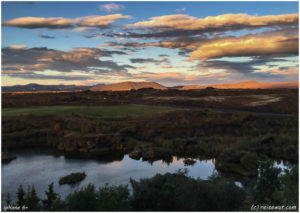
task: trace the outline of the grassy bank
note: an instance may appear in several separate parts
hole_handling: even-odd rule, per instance
[[[169,111],[176,110],[176,108],[156,106],[131,105],[130,105],[116,105],[112,106],[40,106],[36,107],[16,108],[2,108],[2,117],[26,115],[30,114],[35,115],[64,115],[66,116],[77,115],[88,118],[111,119],[121,119],[125,118],[145,115],[149,115],[157,113]]]

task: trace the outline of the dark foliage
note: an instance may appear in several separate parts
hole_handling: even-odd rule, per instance
[[[97,195],[96,190],[94,185],[89,184],[89,185],[84,188],[83,188],[78,191],[76,191],[67,196],[65,201],[66,203],[66,207],[68,211],[96,211]]]
[[[140,211],[222,211],[233,211],[238,209],[245,196],[243,190],[236,186],[232,181],[222,180],[207,181],[194,179],[187,177],[182,171],[174,174],[168,173],[164,175],[159,174],[150,179],[143,179],[138,182],[131,180],[131,182],[133,189],[133,209]]]
[[[43,208],[44,211],[60,211],[64,210],[64,205],[60,198],[58,194],[54,192],[53,187],[53,183],[50,183],[48,187],[48,191],[45,192],[46,196],[46,199],[44,200],[42,200]]]

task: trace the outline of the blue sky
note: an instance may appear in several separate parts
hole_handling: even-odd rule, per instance
[[[298,2],[2,2],[2,85],[9,85],[33,83],[50,84],[80,84],[87,85],[99,83],[112,83],[122,81],[154,81],[168,86],[198,84],[230,83],[244,81],[260,81],[267,82],[290,81],[298,79],[298,47],[298,16]]]

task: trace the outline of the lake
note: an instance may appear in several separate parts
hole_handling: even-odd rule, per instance
[[[41,199],[45,197],[45,192],[51,182],[54,182],[54,190],[63,198],[71,192],[85,186],[89,183],[93,183],[98,187],[107,184],[113,185],[129,184],[130,178],[137,180],[144,178],[151,177],[158,173],[163,174],[168,172],[173,173],[180,169],[187,168],[189,172],[188,175],[197,178],[206,179],[215,172],[214,160],[197,160],[193,166],[185,166],[182,158],[173,157],[172,162],[168,163],[161,160],[152,163],[145,161],[132,159],[127,155],[111,156],[110,159],[95,160],[66,158],[63,154],[55,152],[51,150],[37,150],[25,150],[13,152],[18,158],[7,164],[2,164],[2,196],[9,192],[13,200],[15,200],[18,187],[22,183],[24,190],[29,185],[34,185],[38,195]],[[83,181],[72,186],[68,185],[58,185],[59,178],[73,172],[82,172],[84,170],[87,176]]]

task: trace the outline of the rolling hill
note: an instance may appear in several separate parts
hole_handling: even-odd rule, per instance
[[[122,83],[118,83],[107,85],[93,87],[89,90],[94,91],[128,91],[133,89],[150,88],[163,90],[167,89],[167,88],[155,82],[120,82]]]

